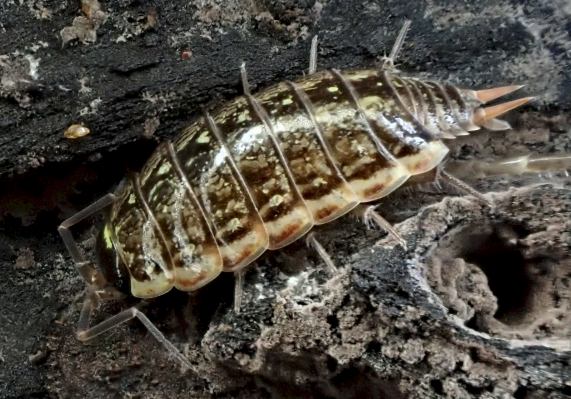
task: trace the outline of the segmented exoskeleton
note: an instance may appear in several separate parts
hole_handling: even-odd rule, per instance
[[[452,85],[401,76],[391,68],[343,71],[334,70],[315,72],[315,46],[313,46],[310,74],[294,81],[279,83],[252,96],[244,79],[246,94],[197,119],[173,141],[160,145],[139,173],[130,175],[117,190],[64,222],[60,232],[88,286],[88,296],[79,325],[79,339],[89,339],[128,319],[138,317],[161,342],[184,362],[184,358],[136,308],[131,308],[92,328],[88,327],[89,311],[108,283],[126,288],[136,297],[149,298],[161,295],[174,288],[184,291],[193,291],[213,280],[223,271],[240,271],[267,250],[284,247],[303,236],[314,226],[332,221],[360,204],[378,200],[401,186],[412,176],[424,173],[439,166],[448,152],[445,141],[481,128],[504,129],[510,126],[494,117],[531,100],[526,98],[486,108],[482,104],[518,89],[514,86],[478,91],[460,89]],[[68,229],[73,224],[110,205],[110,210],[98,240],[102,274],[83,258]],[[399,238],[381,216],[375,213],[373,219]],[[405,26],[391,55],[393,61],[404,37]],[[452,182],[470,191],[470,187],[441,172]],[[314,246],[323,251],[313,237]]]
[[[128,273],[132,295],[143,298],[159,296],[174,287],[186,291],[195,290],[215,278],[222,270],[235,271],[249,264],[266,250],[281,248],[301,237],[315,225],[326,223],[346,213],[360,203],[378,200],[399,187],[411,176],[427,172],[440,164],[448,151],[442,140],[475,129],[474,110],[480,104],[472,92],[433,82],[401,77],[385,71],[372,70],[340,71],[332,70],[316,73],[293,82],[281,83],[258,93],[237,98],[191,124],[174,142],[161,144],[139,173],[131,175],[115,193],[116,198],[102,233],[101,250],[118,252],[118,265],[124,265]]]

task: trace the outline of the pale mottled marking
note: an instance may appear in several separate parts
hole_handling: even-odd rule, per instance
[[[355,78],[352,72],[346,73],[346,79],[354,84],[357,89],[363,92],[362,96],[359,100],[360,105],[371,125],[374,132],[403,167],[405,167],[409,176],[424,173],[439,164],[448,152],[448,148],[429,131],[424,127],[407,106],[407,100],[403,101],[397,90],[392,83],[392,76],[385,72],[373,71],[367,76],[358,73]],[[402,91],[406,96],[408,92],[402,86]]]
[[[283,153],[292,176],[308,208],[311,212],[315,223],[320,224],[330,221],[349,211],[358,203],[355,195],[338,170],[316,124],[312,119],[311,112],[297,93],[295,85],[290,84],[279,84],[275,90],[264,91],[257,96],[260,106],[267,110],[268,124],[272,125],[273,133],[280,143],[280,148]]]
[[[404,169],[388,154],[386,158],[380,153],[378,145],[368,129],[367,122],[356,112],[350,96],[337,79],[327,70],[302,79],[295,83],[300,98],[306,105],[326,144],[335,163],[343,177],[357,197],[359,201],[369,201],[378,198],[402,183]],[[327,88],[334,86],[338,89],[332,93]]]
[[[148,221],[143,208],[134,191],[132,180],[127,180],[117,193],[117,199],[112,208],[109,220],[111,238],[118,255],[129,271],[131,292],[136,297],[147,298],[159,296],[169,291],[174,286],[174,273],[164,256],[162,248],[153,228]]]
[[[245,185],[232,160],[228,155],[228,151],[216,135],[208,121],[208,115],[199,120],[194,126],[194,130],[189,130],[175,141],[173,145],[183,173],[187,176],[188,181],[198,201],[209,221],[216,238],[223,261],[224,270],[229,271],[238,269],[251,262],[265,251],[268,245],[268,236],[261,219]]]
[[[222,139],[242,176],[255,204],[269,237],[269,249],[276,249],[284,246],[298,238],[313,227],[313,220],[290,175],[278,147],[256,109],[250,104],[246,98],[238,98],[228,104],[213,117],[214,121]],[[270,200],[277,195],[283,199],[278,202]]]

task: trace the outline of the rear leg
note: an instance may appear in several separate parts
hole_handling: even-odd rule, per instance
[[[456,176],[464,178],[482,178],[501,175],[514,175],[552,173],[561,173],[567,178],[571,169],[571,154],[562,153],[546,155],[538,154],[529,154],[521,156],[496,160],[482,160],[452,161],[447,163],[447,169]]]
[[[489,206],[493,205],[492,201],[458,177],[475,179],[501,175],[514,176],[526,174],[537,174],[541,176],[542,173],[561,173],[567,178],[571,169],[571,154],[562,153],[564,154],[544,155],[535,155],[529,154],[517,157],[490,161],[479,160],[461,161],[451,161],[445,166],[452,170],[452,174],[443,170],[443,166],[438,167],[435,172],[433,182],[438,185],[442,182],[450,185],[461,191],[474,196]]]
[[[183,364],[187,369],[192,369],[192,365],[182,354],[143,313],[134,307],[125,310],[92,327],[89,326],[92,313],[101,300],[116,299],[124,296],[114,288],[110,287],[100,271],[95,268],[92,262],[86,260],[72,234],[70,228],[89,217],[98,213],[114,203],[116,198],[113,194],[109,193],[64,221],[57,229],[75,264],[76,268],[86,283],[86,294],[75,334],[80,341],[85,342],[126,322],[135,318],[139,319],[151,334],[167,349],[170,354]]]
[[[451,186],[459,190],[460,191],[473,196],[491,208],[493,206],[493,202],[489,199],[482,193],[477,190],[462,180],[450,174],[444,170],[443,166],[439,166],[436,170],[435,182],[438,184],[442,182]]]
[[[321,243],[317,240],[315,236],[315,232],[311,231],[306,237],[306,245],[314,250],[318,254],[325,264],[328,271],[332,276],[338,273],[338,270],[330,256]]]
[[[361,209],[363,222],[369,229],[375,225],[381,228],[387,232],[402,248],[406,250],[407,248],[406,240],[402,237],[392,225],[376,211],[376,205],[371,205]]]
[[[314,250],[324,263],[329,274],[334,275],[338,274],[338,269],[328,253],[321,243],[315,238],[315,232],[311,231],[307,235],[305,239],[306,245]],[[246,272],[246,267],[234,272],[235,283],[234,292],[234,304],[233,309],[236,314],[239,314],[241,310],[244,286],[244,279]]]

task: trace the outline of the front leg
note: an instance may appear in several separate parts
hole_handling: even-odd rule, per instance
[[[90,326],[91,315],[101,300],[116,299],[122,296],[115,288],[108,286],[107,282],[101,272],[96,269],[91,261],[85,259],[71,232],[71,227],[111,206],[116,201],[115,194],[109,193],[67,219],[57,228],[75,264],[76,268],[86,283],[86,294],[77,326],[76,336],[81,342],[86,342],[136,317],[147,329],[167,350],[173,356],[187,369],[192,369],[192,366],[188,360],[160,331],[142,312],[135,307],[128,308],[94,326]]]
[[[168,352],[173,357],[186,369],[195,370],[189,361],[164,335],[146,315],[134,306],[124,310],[116,314],[93,326],[89,326],[92,312],[96,308],[99,301],[100,295],[92,291],[88,290],[82,308],[76,334],[78,339],[84,343],[127,322],[136,318],[142,323],[151,334]]]

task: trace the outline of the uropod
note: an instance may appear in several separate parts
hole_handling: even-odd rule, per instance
[[[113,193],[108,194],[63,222],[58,229],[86,286],[86,296],[78,324],[77,337],[84,342],[135,317],[183,364],[190,367],[190,363],[141,311],[134,306],[91,327],[90,314],[100,301],[117,295],[122,290],[137,298],[154,298],[174,289],[191,292],[207,284],[223,271],[236,273],[235,308],[239,309],[243,269],[267,250],[279,249],[305,236],[331,269],[335,265],[310,230],[313,226],[327,223],[349,212],[360,204],[373,202],[390,194],[413,176],[435,170],[438,178],[487,202],[486,197],[440,168],[449,150],[444,142],[480,129],[503,130],[511,126],[495,117],[531,101],[529,97],[485,107],[486,103],[517,90],[522,86],[508,86],[476,91],[401,75],[393,66],[409,26],[408,20],[401,30],[390,54],[380,69],[317,71],[317,39],[312,41],[308,74],[294,81],[282,82],[254,94],[250,92],[244,64],[241,69],[244,94],[195,120],[174,141],[162,143],[139,172],[126,178]],[[69,228],[100,211],[108,212],[97,239],[98,262],[86,259],[73,237]],[[404,247],[405,242],[372,205],[363,212],[366,222],[380,225]]]

